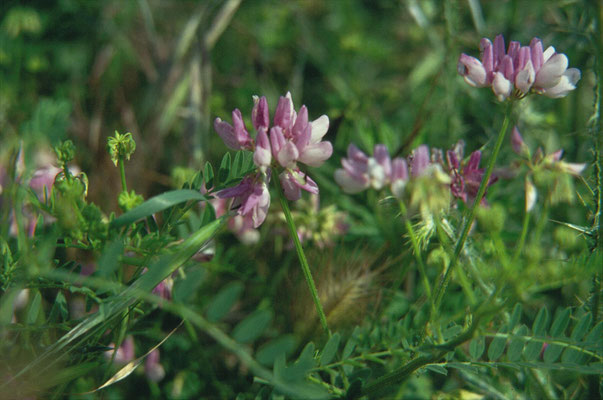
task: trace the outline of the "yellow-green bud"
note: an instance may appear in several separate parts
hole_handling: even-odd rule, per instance
[[[115,131],[115,137],[109,137],[107,141],[107,151],[108,151],[112,161],[116,167],[120,159],[129,160],[131,155],[133,154],[136,148],[136,145],[131,133],[120,134],[119,132]]]

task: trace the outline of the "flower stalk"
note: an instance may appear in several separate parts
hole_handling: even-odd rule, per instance
[[[288,200],[285,197],[281,186],[276,179],[275,184],[280,202],[284,213],[289,232],[294,244],[300,263],[302,270],[312,296],[321,325],[323,329],[328,335],[330,337],[331,333],[328,327],[326,317],[308,264],[304,251],[298,236],[296,227],[288,204]]]
[[[457,243],[452,257],[448,267],[436,291],[431,316],[431,321],[436,316],[451,278],[453,271],[457,264],[472,225],[476,215],[476,211],[482,200],[491,177],[497,157],[503,142],[510,123],[513,102],[509,101],[506,106],[504,119],[485,173],[483,177],[476,196],[467,216],[460,236]]]

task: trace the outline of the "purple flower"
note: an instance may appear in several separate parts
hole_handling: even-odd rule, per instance
[[[234,198],[231,208],[238,208],[237,213],[245,218],[248,223],[255,228],[259,227],[265,220],[270,203],[270,195],[265,181],[261,173],[254,176],[248,176],[242,180],[240,184],[234,187],[222,190],[217,193],[217,197],[222,198]]]
[[[460,198],[466,203],[472,203],[476,196],[482,181],[485,170],[479,167],[481,159],[481,151],[475,151],[469,156],[469,160],[463,164],[464,142],[460,141],[451,149],[446,152],[447,169],[451,179],[450,188],[451,192],[456,198]],[[490,186],[498,180],[497,176],[491,176],[487,185]],[[483,206],[487,205],[484,195],[480,204]]]
[[[127,336],[120,345],[115,352],[115,356],[113,360],[115,364],[125,364],[131,361],[135,358],[134,347],[134,341],[132,336]],[[104,353],[106,359],[110,360],[113,356],[113,350],[109,350]],[[116,345],[112,343],[108,345],[113,347]]]
[[[521,98],[532,92],[555,98],[564,97],[573,89],[581,76],[579,69],[574,68],[568,68],[568,60],[564,54],[556,53],[553,47],[548,47],[544,52],[541,40],[537,38],[532,39],[529,46],[521,46],[520,42],[511,41],[506,52],[503,35],[498,35],[493,44],[488,38],[483,38],[480,43],[482,61],[462,53],[458,63],[458,71],[469,85],[476,87],[485,87],[490,86],[500,102],[510,97]]]
[[[234,150],[251,150],[253,142],[245,127],[241,113],[237,108],[232,112],[233,126],[217,117],[214,123],[214,128],[227,146],[228,147]]]
[[[214,127],[227,146],[232,149],[253,151],[253,161],[257,168],[256,173],[243,179],[238,186],[217,192],[218,199],[233,198],[232,208],[237,208],[238,217],[236,223],[238,232],[251,232],[262,224],[265,219],[270,202],[270,196],[267,187],[272,172],[270,168],[277,168],[280,183],[288,200],[296,200],[300,198],[302,189],[314,194],[318,194],[318,185],[298,168],[298,162],[313,166],[319,166],[332,155],[332,143],[322,140],[328,130],[329,120],[325,114],[314,121],[309,121],[307,108],[303,106],[296,112],[289,92],[284,96],[280,96],[271,127],[268,104],[265,97],[253,96],[254,104],[251,115],[252,124],[257,133],[254,141],[246,130],[240,111],[236,109],[233,112],[233,126],[217,118],[214,123]]]
[[[297,161],[315,167],[319,166],[332,155],[332,144],[322,140],[328,129],[329,121],[325,114],[313,122],[309,122],[307,108],[303,105],[297,114],[294,109],[290,92],[280,98],[274,117],[274,126],[270,131],[270,137],[273,151],[273,155],[280,165],[285,168],[294,168]]]
[[[374,147],[373,157],[369,157],[354,145],[350,144],[348,148],[348,157],[341,160],[342,168],[336,170],[334,178],[346,193],[356,193],[371,187],[378,190],[391,184],[393,194],[400,194],[408,177],[406,161],[402,159],[397,158],[392,161],[385,145],[379,144]]]
[[[162,365],[159,363],[160,359],[160,354],[158,349],[155,349],[146,357],[144,369],[145,370],[145,374],[149,380],[156,382],[161,381],[165,376],[165,371]]]
[[[284,192],[285,196],[288,200],[295,201],[301,198],[301,189],[313,194],[318,194],[318,187],[312,179],[299,170],[292,170],[288,169],[279,175],[280,182]]]
[[[560,149],[546,156],[542,148],[537,149],[533,156],[530,157],[531,152],[525,143],[516,125],[513,129],[511,137],[511,141],[514,152],[526,159],[531,169],[537,169],[539,167],[572,175],[577,176],[585,169],[586,164],[582,163],[569,163],[561,160],[564,151]]]

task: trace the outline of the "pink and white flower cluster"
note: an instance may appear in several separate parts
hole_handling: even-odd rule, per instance
[[[350,144],[347,152],[347,158],[343,158],[341,162],[343,168],[335,171],[335,180],[342,188],[347,193],[358,193],[370,187],[379,190],[389,185],[392,192],[397,196],[401,194],[408,179],[408,168],[406,160],[402,158],[396,158],[392,161],[386,146],[382,144],[375,145],[372,158],[368,156],[353,144]],[[427,156],[427,162],[429,162],[429,156]]]
[[[428,145],[421,145],[412,152],[407,159],[397,157],[392,160],[385,145],[379,144],[374,147],[373,157],[369,157],[351,143],[348,148],[348,157],[341,160],[343,168],[335,170],[335,180],[346,193],[357,193],[369,188],[379,190],[389,185],[392,194],[397,198],[402,198],[406,185],[414,179],[426,176],[434,176],[438,184],[445,183],[450,185],[450,191],[453,196],[469,203],[474,200],[485,171],[479,167],[481,156],[481,151],[474,151],[467,162],[463,162],[464,143],[460,141],[453,149],[446,152],[446,161],[444,159],[442,150],[434,148],[430,151]],[[498,179],[494,177],[488,181],[488,187]]]
[[[270,123],[269,108],[265,97],[254,97],[254,106],[251,114],[253,127],[257,134],[254,141],[247,130],[240,111],[236,109],[232,112],[233,125],[217,118],[214,123],[214,127],[227,146],[234,150],[248,150],[254,152],[253,161],[257,168],[257,172],[247,177],[236,187],[225,189],[217,193],[218,198],[234,198],[232,207],[238,207],[238,214],[244,217],[243,224],[245,228],[258,228],[265,219],[270,203],[270,195],[267,187],[274,167],[279,171],[279,179],[286,198],[292,201],[299,200],[302,189],[313,194],[318,194],[318,187],[314,181],[299,169],[298,163],[318,167],[331,156],[333,149],[330,142],[322,140],[329,127],[329,119],[325,114],[313,121],[309,121],[307,108],[303,106],[296,113],[289,91],[286,96],[281,96],[275,111],[272,127]]]
[[[458,71],[469,85],[476,87],[491,87],[498,99],[502,101],[510,97],[521,98],[532,92],[555,98],[563,97],[576,88],[576,84],[581,76],[580,70],[573,68],[568,68],[568,60],[565,54],[557,53],[551,45],[544,52],[542,42],[539,38],[533,38],[528,46],[522,46],[518,41],[511,41],[506,51],[503,35],[497,35],[493,44],[488,38],[483,38],[480,43],[481,55],[481,61],[464,53],[460,56],[458,64]]]

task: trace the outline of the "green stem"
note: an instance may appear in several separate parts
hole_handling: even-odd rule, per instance
[[[453,256],[445,273],[435,293],[435,300],[431,318],[432,321],[439,309],[446,290],[451,278],[453,271],[457,264],[475,217],[476,211],[483,198],[495,165],[496,160],[501,147],[510,122],[512,107],[513,102],[508,102],[505,110],[505,114],[502,126],[499,132],[496,143],[491,156],[484,176],[479,187],[478,192],[464,224],[462,232],[455,247]]]
[[[304,252],[301,243],[297,234],[297,230],[291,214],[287,199],[285,197],[278,179],[275,179],[278,195],[285,217],[290,235],[294,243],[295,247],[300,263],[303,272],[314,302],[322,327],[330,338],[331,333],[328,327],[326,316],[322,307],[314,281]]]
[[[118,161],[118,166],[120,171],[122,190],[123,192],[127,192],[126,178],[125,173],[125,165],[123,157],[120,157]]]
[[[426,274],[425,267],[423,261],[419,244],[413,228],[409,218],[408,219],[407,210],[403,202],[400,200],[399,205],[402,216],[404,219],[406,229],[412,244],[413,250],[419,269],[422,279],[425,292],[428,298],[430,303],[432,303],[432,293],[430,284]]]

